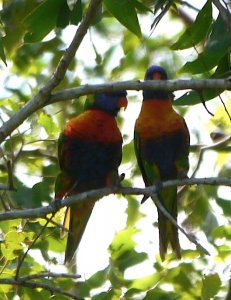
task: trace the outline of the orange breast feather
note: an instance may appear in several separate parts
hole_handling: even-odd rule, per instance
[[[136,122],[136,131],[142,135],[142,139],[157,138],[165,134],[168,134],[183,128],[184,124],[183,118],[175,112],[170,101],[164,100],[147,101],[147,100],[143,102],[141,110],[139,117]]]
[[[114,143],[118,142],[122,140],[121,134],[117,126],[115,118],[102,111],[98,110],[89,110],[70,120],[66,125],[64,129],[64,134],[70,137],[76,138],[88,141],[95,141],[105,143]]]

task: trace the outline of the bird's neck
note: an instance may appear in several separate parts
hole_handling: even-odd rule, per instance
[[[164,100],[169,98],[169,93],[167,91],[159,90],[144,90],[143,93],[143,98],[144,100],[153,99],[162,99]]]

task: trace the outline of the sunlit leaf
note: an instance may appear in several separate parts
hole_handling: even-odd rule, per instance
[[[47,134],[52,136],[53,135],[57,133],[58,129],[58,128],[51,116],[43,112],[41,113],[40,114],[38,120],[38,124],[39,124],[44,127],[45,131],[46,129]]]
[[[221,281],[218,274],[212,274],[208,275],[203,278],[202,285],[201,299],[204,300],[208,300],[214,297],[218,292],[221,285]]]

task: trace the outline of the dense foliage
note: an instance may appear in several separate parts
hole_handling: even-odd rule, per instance
[[[74,272],[62,266],[66,239],[59,236],[63,215],[62,209],[48,222],[50,217],[3,220],[0,215],[1,226],[0,299],[50,299],[67,299],[72,297],[64,292],[73,293],[73,299],[87,298],[101,299],[224,299],[229,286],[231,254],[231,204],[230,187],[196,185],[186,187],[179,197],[179,223],[207,249],[211,255],[205,255],[181,234],[180,239],[182,247],[182,259],[177,262],[170,250],[166,262],[162,263],[158,251],[157,215],[154,204],[150,201],[140,206],[141,196],[111,196],[102,201],[94,218],[95,222],[86,238],[100,245],[110,221],[114,224],[114,236],[105,247],[103,254],[95,248],[93,243],[84,245],[79,256],[81,268],[77,269],[82,277],[77,279],[63,275]],[[222,1],[120,0],[103,0],[94,13],[89,30],[71,62],[62,81],[55,88],[52,93],[83,85],[114,81],[143,79],[146,68],[153,63],[162,65],[167,70],[170,79],[177,78],[207,79],[214,78],[222,79],[230,76],[230,64],[231,32],[225,17],[231,20],[229,9]],[[89,7],[89,0],[2,0],[0,45],[1,75],[0,121],[2,125],[27,105],[50,79],[84,17]],[[56,141],[66,120],[82,111],[85,96],[76,99],[56,102],[49,105],[44,104],[19,125],[13,128],[1,144],[0,183],[9,188],[0,191],[1,212],[24,210],[48,205],[54,197],[54,183],[58,171]],[[191,133],[190,175],[197,177],[231,177],[230,140],[229,136],[231,103],[230,92],[206,88],[202,91],[175,92],[175,107],[185,118]],[[143,186],[133,151],[133,126],[141,104],[141,93],[137,91],[128,91],[129,107],[118,120],[124,138],[123,161],[120,171],[125,173],[124,186]],[[89,262],[97,261],[100,255],[106,255],[108,247],[108,255],[100,268],[88,273]],[[220,13],[216,7],[217,3],[222,6]],[[101,227],[96,224],[106,219]],[[210,115],[207,110],[215,115]]]

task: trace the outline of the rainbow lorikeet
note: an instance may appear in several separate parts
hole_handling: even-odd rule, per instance
[[[58,156],[61,173],[57,176],[55,187],[55,199],[61,199],[69,195],[73,195],[93,189],[101,188],[112,185],[118,184],[120,179],[118,173],[118,168],[121,162],[122,154],[122,137],[116,122],[115,118],[120,108],[126,108],[127,104],[126,91],[119,91],[121,92],[105,93],[96,94],[91,102],[89,101],[86,110],[81,114],[67,122],[58,140]],[[87,199],[89,200],[77,203],[67,208],[64,223],[69,229],[65,254],[65,263],[69,263],[72,259],[75,252],[80,242],[95,203],[97,199]]]
[[[135,123],[134,138],[135,151],[138,163],[145,185],[149,186],[162,181],[186,177],[189,166],[188,156],[189,154],[190,138],[187,126],[183,118],[172,107],[172,94],[162,90],[145,90],[143,93],[143,101],[140,113]],[[163,262],[164,261],[168,246],[170,244],[177,258],[181,258],[181,254],[177,228],[165,217],[161,211],[157,208],[158,212],[159,242],[160,255]],[[177,217],[177,186],[161,189],[157,194],[159,199],[165,208],[172,216],[176,221]],[[145,76],[145,80],[167,80],[167,74],[165,70],[159,66],[153,65],[147,69]],[[148,199],[144,197],[144,200]]]

